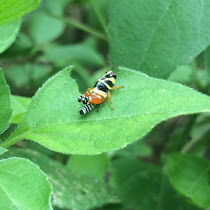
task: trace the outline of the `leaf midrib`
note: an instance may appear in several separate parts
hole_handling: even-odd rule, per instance
[[[139,69],[141,69],[142,64],[144,63],[144,59],[147,54],[149,48],[153,40],[158,28],[160,23],[164,17],[167,13],[168,10],[169,12],[169,9],[172,4],[173,0],[171,0],[163,12],[158,20],[154,30],[151,37],[145,50],[143,56],[142,54],[142,58],[139,65]]]

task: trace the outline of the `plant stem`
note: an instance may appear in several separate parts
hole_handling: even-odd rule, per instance
[[[19,141],[25,139],[21,137],[24,135],[22,134],[18,135],[14,137],[13,138],[14,131],[7,139],[1,142],[0,140],[0,147],[6,148],[14,144]]]
[[[48,11],[45,11],[48,15],[56,19],[73,26],[90,34],[95,36],[96,37],[105,41],[107,41],[107,38],[102,33],[97,31],[82,23],[77,21],[70,18],[67,18],[61,17]]]
[[[181,153],[186,153],[191,150],[198,141],[198,139],[194,139],[190,140],[187,144],[184,144],[186,145],[182,148]]]
[[[99,9],[95,3],[95,0],[89,0],[91,6],[95,14],[98,19],[99,23],[101,24],[102,28],[104,31],[106,35],[107,38],[108,36],[107,28],[104,18]]]

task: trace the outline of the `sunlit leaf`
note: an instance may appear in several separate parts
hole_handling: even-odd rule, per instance
[[[5,0],[1,0],[0,3],[1,7],[0,8],[0,25],[10,22],[18,18],[36,8],[39,4],[40,0]]]
[[[210,111],[210,97],[199,93],[194,90],[179,84],[158,79],[151,78],[144,74],[125,68],[118,69],[118,76],[116,85],[123,85],[126,87],[118,90],[112,91],[112,98],[114,110],[111,110],[108,100],[104,103],[99,112],[95,110],[85,116],[80,116],[79,111],[83,105],[77,102],[79,94],[77,85],[70,77],[71,66],[59,73],[47,81],[32,100],[22,121],[16,130],[1,146],[8,146],[21,139],[30,139],[36,141],[52,150],[65,153],[82,154],[96,154],[125,147],[128,144],[140,138],[150,131],[155,125],[169,118],[181,115]]]

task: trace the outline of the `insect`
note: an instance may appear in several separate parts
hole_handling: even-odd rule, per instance
[[[79,102],[83,102],[83,104],[85,104],[80,111],[80,115],[84,115],[91,111],[97,104],[101,105],[106,99],[108,97],[111,107],[112,111],[114,109],[112,103],[111,99],[111,95],[110,90],[118,89],[123,87],[125,86],[116,86],[114,87],[116,79],[116,75],[114,72],[110,71],[108,71],[96,82],[94,88],[88,88],[83,95],[79,96],[78,99]]]

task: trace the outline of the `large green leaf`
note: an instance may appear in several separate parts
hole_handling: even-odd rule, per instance
[[[53,188],[52,201],[53,205],[60,208],[81,210],[88,209],[102,205],[111,202],[115,202],[118,200],[115,194],[113,189],[107,184],[103,181],[92,177],[73,172],[65,167],[60,163],[51,159],[44,155],[39,152],[33,150],[27,149],[16,149],[12,148],[0,158],[5,157],[16,156],[20,157],[27,158],[37,164],[46,173],[50,180],[52,184]]]
[[[118,74],[117,85],[125,85],[123,89],[112,91],[112,95],[113,105],[115,109],[111,110],[108,99],[99,112],[94,111],[85,116],[80,116],[79,111],[83,105],[78,103],[77,99],[80,94],[75,81],[70,78],[71,67],[69,67],[59,73],[47,81],[32,100],[21,123],[14,133],[0,146],[5,147],[23,138],[36,141],[52,150],[65,153],[84,154],[96,154],[121,148],[145,135],[157,124],[165,120],[175,116],[200,112],[206,112],[210,111],[210,98],[189,88],[179,84],[167,81],[151,78],[144,74],[128,69],[120,68]]]
[[[12,114],[12,110],[11,99],[9,86],[7,85],[5,80],[3,74],[2,70],[0,68],[0,134],[9,126],[9,122],[11,118]]]
[[[210,165],[209,161],[196,157],[189,155],[177,154],[173,154],[168,158],[167,163],[167,170],[169,179],[174,188],[182,194],[189,198],[194,203],[199,206],[203,208],[210,208],[210,201],[209,197],[210,193],[209,179],[210,169]]]
[[[13,209],[29,210],[27,209],[35,210],[44,209],[42,210],[52,209],[50,201],[51,193],[51,186],[46,176],[38,167],[38,166],[26,159],[18,158],[10,158],[5,160],[0,160],[0,209],[15,210]]]
[[[16,37],[20,27],[21,21],[20,19],[13,21],[4,25],[0,26],[0,53],[2,53],[4,51],[12,44]]]
[[[199,208],[195,207],[187,202],[184,198],[176,193],[173,189],[169,183],[167,178],[164,174],[159,166],[153,165],[151,163],[147,163],[131,158],[114,160],[112,174],[111,178],[118,194],[123,204],[128,208],[125,209],[152,210],[178,210],[198,210]]]
[[[10,22],[18,18],[36,8],[39,4],[40,0],[4,0],[0,0],[0,25]]]
[[[114,67],[119,66],[123,66],[135,69],[146,73],[151,76],[162,78],[167,78],[173,70],[175,70],[178,65],[184,65],[188,63],[197,55],[207,47],[210,42],[210,0],[204,0],[200,1],[196,0],[191,0],[190,2],[181,0],[141,0],[143,1],[135,0],[112,0],[110,7],[110,22],[109,26],[110,46],[110,53],[111,61]]]

